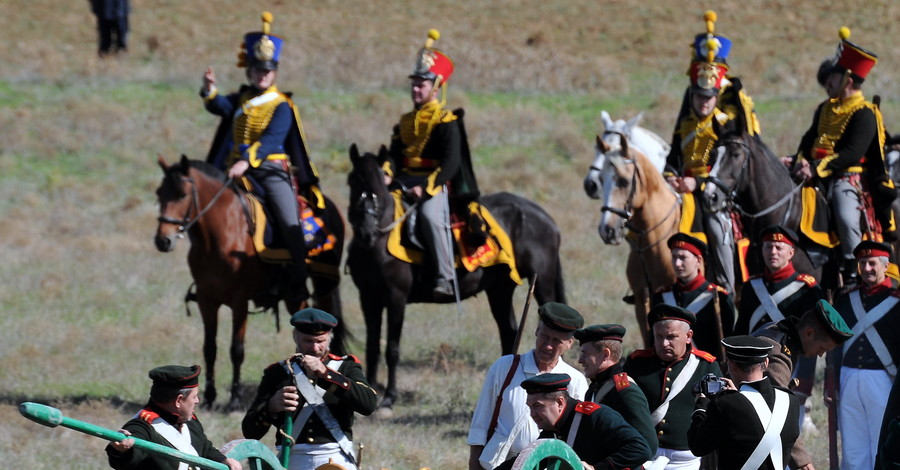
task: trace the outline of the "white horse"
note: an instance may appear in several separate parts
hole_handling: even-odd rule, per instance
[[[662,173],[670,147],[668,143],[656,134],[637,125],[643,114],[639,114],[628,121],[621,120],[613,121],[604,109],[601,116],[605,129],[602,135],[597,135],[596,156],[583,182],[586,194],[593,199],[601,199],[604,184],[602,180],[603,170],[606,165],[607,159],[601,142],[605,142],[607,147],[614,151],[620,150],[620,135],[626,137],[629,145],[643,153],[657,170]]]

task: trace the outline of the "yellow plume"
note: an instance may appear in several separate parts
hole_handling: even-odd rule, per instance
[[[273,20],[273,16],[271,12],[264,11],[261,18],[263,22],[263,26],[262,31],[264,35],[270,35],[270,26]]]
[[[845,40],[849,39],[851,34],[851,32],[849,28],[845,26],[842,26],[839,30],[839,35],[840,39]]]
[[[440,32],[436,29],[429,29],[428,34],[428,38],[426,39],[424,47],[427,49],[431,48],[434,42],[440,38]]]

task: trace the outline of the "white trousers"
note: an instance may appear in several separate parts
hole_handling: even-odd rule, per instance
[[[342,451],[337,443],[326,443],[324,444],[295,444],[291,450],[290,462],[288,470],[313,470],[322,465],[329,463],[329,460],[350,470],[357,470],[357,466],[350,462]]]
[[[648,470],[699,470],[701,459],[693,454],[688,450],[678,450],[658,448],[656,456],[649,462],[645,464],[644,468]]]
[[[874,466],[882,420],[892,382],[888,373],[883,370],[872,370],[841,367],[840,378],[840,402],[838,411],[839,427],[841,434],[841,470],[871,470]]]

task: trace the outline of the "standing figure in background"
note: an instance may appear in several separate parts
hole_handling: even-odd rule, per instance
[[[723,361],[720,340],[732,334],[735,316],[733,295],[724,288],[707,281],[703,273],[704,261],[707,257],[707,245],[697,238],[684,233],[677,233],[668,239],[676,282],[671,286],[661,289],[650,299],[653,305],[661,303],[685,308],[695,314],[696,322],[691,328],[693,332],[692,345],[715,356],[719,362]]]
[[[842,258],[841,270],[845,284],[855,282],[857,272],[853,251],[864,238],[881,241],[883,233],[896,231],[890,205],[896,197],[896,191],[887,171],[884,155],[886,133],[881,112],[877,105],[867,100],[860,87],[877,61],[877,55],[849,41],[850,29],[842,27],[839,34],[841,39],[835,57],[819,69],[829,98],[817,108],[811,125],[802,138],[796,155],[785,160],[797,176],[819,186],[830,203],[839,239]]]
[[[90,0],[93,13],[97,20],[98,44],[98,56],[103,57],[112,53],[127,52],[127,38],[129,27],[128,18],[130,11],[129,0]]]
[[[249,85],[243,85],[238,92],[227,95],[218,93],[216,76],[211,66],[204,73],[200,95],[208,112],[223,117],[206,160],[221,169],[227,169],[228,177],[241,180],[246,188],[261,196],[292,258],[292,276],[288,281],[291,294],[301,301],[309,297],[306,282],[308,275],[306,263],[307,252],[300,220],[298,192],[313,210],[324,209],[324,198],[318,188],[318,174],[310,159],[299,114],[289,94],[282,93],[275,84],[283,40],[270,33],[272,14],[264,11],[262,32],[248,32],[244,38],[244,49],[240,55],[238,66],[245,68]]]
[[[400,121],[393,129],[389,157],[384,168],[387,180],[399,184],[407,196],[418,203],[416,210],[420,224],[417,230],[421,237],[434,278],[433,294],[435,298],[449,298],[455,294],[453,247],[450,228],[451,197],[455,207],[478,196],[461,110],[453,111],[445,108],[447,83],[454,70],[454,64],[447,55],[431,47],[439,37],[438,31],[431,29],[424,47],[419,51],[414,72],[409,75],[411,98],[415,109],[401,116]]]
[[[841,436],[841,468],[845,470],[868,469],[874,467],[882,421],[885,414],[889,393],[897,375],[897,365],[900,361],[900,294],[886,274],[891,252],[889,245],[872,241],[862,241],[854,251],[858,264],[860,284],[835,300],[834,306],[855,334],[843,346],[828,355],[829,367],[839,367],[838,419]]]
[[[492,469],[509,458],[514,457],[538,437],[538,428],[530,418],[524,389],[518,386],[524,381],[544,373],[566,374],[572,379],[568,384],[569,395],[579,400],[584,398],[588,382],[577,369],[563,361],[562,356],[574,343],[574,332],[583,326],[583,317],[574,309],[561,303],[549,302],[540,306],[538,312],[540,320],[535,332],[535,348],[525,353],[501,356],[488,370],[473,415],[467,441],[470,447],[469,470]]]

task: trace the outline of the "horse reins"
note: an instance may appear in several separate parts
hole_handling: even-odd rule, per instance
[[[233,180],[231,177],[228,177],[206,206],[201,209],[199,206],[199,197],[196,185],[192,177],[183,177],[183,180],[187,181],[191,186],[192,201],[181,220],[171,217],[163,215],[158,217],[158,222],[178,225],[176,237],[183,238],[185,233],[215,204],[220,197],[230,186]],[[187,218],[191,212],[193,208],[198,214],[192,219]]]

